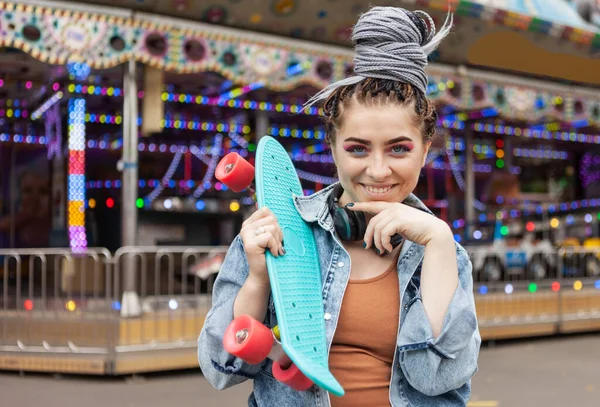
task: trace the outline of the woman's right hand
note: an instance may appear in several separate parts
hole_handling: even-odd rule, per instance
[[[265,252],[267,248],[274,257],[285,254],[285,250],[283,246],[283,234],[281,229],[275,216],[267,207],[263,207],[252,214],[248,219],[243,222],[240,234],[249,264],[250,277],[261,283],[269,284],[269,279],[267,271]]]

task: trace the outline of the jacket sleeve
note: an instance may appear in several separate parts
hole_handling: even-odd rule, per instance
[[[233,307],[235,299],[241,287],[248,277],[248,265],[246,256],[240,236],[238,235],[231,244],[214,284],[212,295],[212,306],[207,315],[198,339],[198,358],[201,370],[211,385],[217,389],[222,390],[245,381],[249,378],[253,378],[259,371],[261,365],[251,365],[229,354],[224,348],[222,342],[225,330],[233,319]]]
[[[478,369],[477,363],[481,341],[476,312],[473,291],[472,264],[466,251],[457,244],[457,258],[459,277],[459,282],[445,316],[441,332],[437,338],[433,337],[432,329],[424,309],[419,291],[407,308],[405,319],[400,330],[398,344],[401,368],[411,386],[426,395],[435,396],[460,388],[468,382]]]

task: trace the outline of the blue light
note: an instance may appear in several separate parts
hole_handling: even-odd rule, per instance
[[[481,111],[482,116],[485,117],[490,117],[498,115],[498,111],[494,108],[486,108]]]
[[[113,301],[112,304],[112,309],[116,311],[120,311],[121,309],[121,303],[118,301]]]
[[[543,99],[542,98],[538,98],[535,103],[535,105],[537,109],[541,109],[545,107],[545,103]]]
[[[89,75],[91,71],[90,67],[87,63],[83,62],[67,62],[67,69],[69,73],[74,79],[82,81],[86,79]]]
[[[462,241],[460,240],[462,240],[460,235],[456,234],[454,236],[455,241],[459,243]]]
[[[595,283],[595,288],[600,290],[600,280],[597,280]]]
[[[201,211],[202,210],[205,208],[205,205],[204,201],[200,200],[199,199],[196,203],[196,209]]]
[[[479,289],[479,293],[482,295],[484,295],[488,293],[488,287],[485,285],[481,285]]]

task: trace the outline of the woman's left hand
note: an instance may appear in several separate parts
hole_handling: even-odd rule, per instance
[[[360,211],[373,215],[368,223],[364,237],[366,248],[370,248],[372,243],[381,253],[385,250],[391,252],[393,248],[390,242],[393,235],[398,234],[409,240],[421,245],[426,246],[433,238],[453,238],[450,228],[445,222],[430,214],[402,203],[377,201],[357,202],[346,206],[349,210]]]

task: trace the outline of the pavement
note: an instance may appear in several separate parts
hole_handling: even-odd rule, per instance
[[[483,345],[480,353],[479,370],[472,382],[473,392],[469,407],[562,407],[566,406],[585,407],[597,407],[600,403],[600,333],[584,335],[501,342]],[[245,406],[252,385],[249,381],[224,391],[213,390],[198,370],[110,378],[100,377],[0,372],[0,406],[11,407],[218,407]]]

